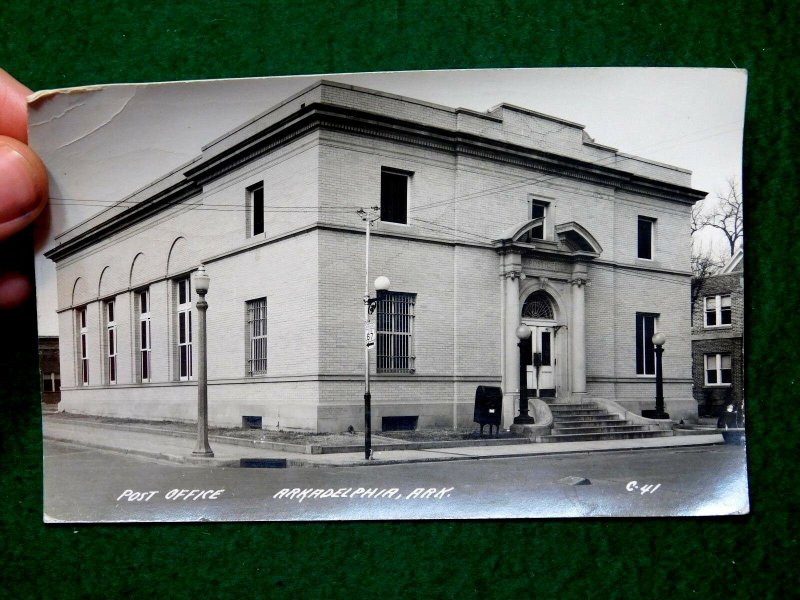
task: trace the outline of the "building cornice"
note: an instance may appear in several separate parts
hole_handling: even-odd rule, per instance
[[[286,117],[229,147],[217,152],[211,147],[182,171],[183,180],[152,196],[146,196],[146,189],[136,194],[141,200],[90,229],[65,240],[44,254],[48,258],[58,261],[148,218],[176,204],[200,194],[204,185],[295,140],[312,132],[324,130],[389,140],[400,143],[517,166],[546,175],[564,177],[682,204],[690,205],[705,197],[706,193],[690,188],[648,178],[614,168],[460,131],[422,124],[390,116],[324,103],[310,103]]]

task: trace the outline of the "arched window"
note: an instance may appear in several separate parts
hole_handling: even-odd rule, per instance
[[[550,320],[554,320],[554,314],[552,304],[546,293],[541,291],[537,291],[529,295],[523,304],[522,313],[522,318]]]

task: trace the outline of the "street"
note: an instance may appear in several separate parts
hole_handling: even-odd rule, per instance
[[[53,522],[303,520],[426,519],[457,518],[524,518],[598,516],[693,516],[744,513],[748,506],[745,452],[742,446],[726,445],[411,464],[275,469],[214,468],[167,463],[46,440],[44,447],[44,502],[46,519]],[[570,485],[569,477],[589,479],[589,484]]]

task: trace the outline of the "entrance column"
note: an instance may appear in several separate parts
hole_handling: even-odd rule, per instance
[[[520,301],[520,278],[524,278],[520,253],[507,253],[502,255],[502,267],[503,287],[505,303],[503,314],[504,369],[502,386],[503,390],[503,415],[502,424],[503,428],[508,428],[513,422],[515,411],[518,406],[520,381],[519,352],[517,344],[516,330],[520,323],[521,316]]]
[[[571,391],[573,401],[582,402],[586,395],[586,345],[585,322],[585,286],[588,280],[586,264],[578,262],[573,265],[572,279],[570,280],[572,296],[571,309],[571,321],[569,325],[570,338],[571,374]]]

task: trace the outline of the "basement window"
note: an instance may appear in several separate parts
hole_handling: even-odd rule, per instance
[[[391,417],[382,417],[382,431],[412,431],[417,429],[418,421],[418,416],[391,416]]]
[[[262,429],[262,416],[242,416],[242,429]]]

